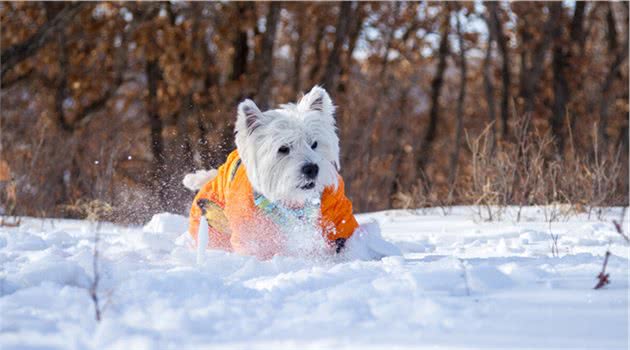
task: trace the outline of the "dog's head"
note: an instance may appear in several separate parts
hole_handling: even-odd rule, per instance
[[[337,174],[339,167],[339,140],[335,130],[334,107],[328,93],[322,88],[316,86],[296,104],[281,105],[279,109],[261,112],[253,101],[246,100],[239,104],[237,120],[235,127],[237,147],[249,179],[254,189],[272,201],[300,204],[322,192],[328,186],[336,187],[338,183]]]

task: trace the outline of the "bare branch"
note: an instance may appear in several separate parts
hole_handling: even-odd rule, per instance
[[[6,49],[1,55],[0,59],[2,63],[1,75],[0,80],[4,81],[6,73],[12,69],[16,65],[20,62],[32,56],[51,39],[53,34],[57,32],[74,18],[79,12],[85,4],[84,2],[72,2],[61,10],[55,17],[47,22],[39,28],[37,32],[24,42],[19,44],[14,45]]]
[[[600,289],[610,283],[609,276],[609,274],[605,272],[609,256],[611,255],[610,251],[606,251],[605,258],[603,264],[602,270],[597,277],[598,278],[598,282],[594,288],[595,289]]]

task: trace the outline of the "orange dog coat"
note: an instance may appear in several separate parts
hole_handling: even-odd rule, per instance
[[[267,258],[281,252],[283,247],[283,238],[277,225],[255,202],[254,193],[245,168],[241,161],[237,149],[228,156],[227,160],[219,169],[216,177],[204,185],[195,198],[190,211],[189,224],[189,233],[197,243],[200,218],[205,215],[209,228],[209,247],[222,249]],[[329,187],[324,190],[321,196],[318,224],[323,234],[332,245],[337,242],[343,242],[351,236],[359,225],[353,215],[351,201],[345,196],[343,180],[339,176],[339,184],[337,189]]]

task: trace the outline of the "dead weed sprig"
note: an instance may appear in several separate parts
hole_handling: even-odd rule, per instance
[[[561,156],[557,151],[554,140],[549,131],[542,131],[531,125],[531,119],[528,114],[516,120],[513,139],[500,141],[493,148],[491,131],[492,124],[488,124],[480,134],[473,138],[467,131],[465,137],[471,156],[471,170],[467,188],[462,191],[464,201],[475,205],[477,217],[486,221],[501,220],[509,206],[517,206],[513,218],[517,221],[522,220],[522,211],[525,206],[540,206],[547,222],[565,220],[576,213],[587,211],[590,215],[595,209],[599,219],[603,218],[603,206],[609,205],[619,198],[618,177],[621,173],[621,149],[607,153],[598,148],[597,134],[594,133],[592,155],[578,155],[573,148],[572,132],[569,132],[569,142],[573,151]]]
[[[87,200],[80,200],[74,204],[65,206],[66,210],[74,211],[92,223],[97,223],[94,232],[94,244],[92,264],[93,274],[93,278],[88,291],[89,294],[94,306],[95,318],[99,323],[102,316],[102,309],[99,298],[99,291],[98,293],[100,278],[99,261],[100,253],[99,249],[100,233],[101,220],[109,216],[113,212],[113,208],[108,203],[98,200],[85,201]]]

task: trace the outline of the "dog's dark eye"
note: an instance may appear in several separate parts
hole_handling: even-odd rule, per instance
[[[315,141],[311,146],[312,149],[316,149],[318,145],[317,141]]]
[[[285,155],[289,154],[290,150],[288,146],[282,146],[278,149],[278,153]]]

